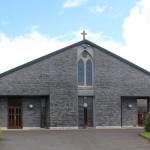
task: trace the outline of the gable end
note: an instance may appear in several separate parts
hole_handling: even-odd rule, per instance
[[[29,66],[36,63],[51,57],[63,52],[72,48],[83,44],[87,44],[98,49],[99,50],[105,53],[110,55],[115,58],[133,67],[139,70],[148,75],[150,75],[150,72],[142,68],[127,60],[107,50],[97,45],[92,42],[85,39],[83,40],[78,42],[69,46],[68,46],[56,51],[41,57],[34,60],[26,63],[17,67],[16,67],[1,74],[0,73],[0,78],[7,75],[12,73],[21,69]]]

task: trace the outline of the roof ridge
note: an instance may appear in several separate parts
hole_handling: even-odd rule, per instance
[[[108,54],[111,55],[111,56],[116,58],[133,67],[143,72],[148,75],[150,75],[150,72],[127,60],[109,51],[102,47],[101,47],[94,43],[86,39],[83,40],[78,42],[65,47],[53,52],[38,58],[33,60],[21,65],[7,71],[0,74],[0,77],[2,77],[6,75],[10,74],[21,69],[36,63],[48,58],[58,54],[67,50],[68,50],[73,47],[78,46],[84,43],[86,43],[98,49],[99,50],[103,51],[103,52]]]

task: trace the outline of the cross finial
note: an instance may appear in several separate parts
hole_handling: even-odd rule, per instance
[[[84,31],[80,34],[83,35],[83,41],[85,39],[85,35],[87,35],[87,33],[83,30]]]

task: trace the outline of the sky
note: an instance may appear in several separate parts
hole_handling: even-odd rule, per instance
[[[118,55],[149,71],[150,71],[150,0],[0,0],[0,73],[2,73],[13,68],[40,57],[80,41],[83,39],[81,33],[84,29],[87,33],[86,39]]]

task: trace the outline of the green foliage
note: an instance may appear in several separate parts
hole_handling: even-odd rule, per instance
[[[145,138],[150,140],[150,132],[144,132],[140,133],[141,136]]]
[[[144,123],[145,130],[148,132],[150,132],[150,112],[149,112],[146,117]]]
[[[0,135],[2,132],[1,126],[0,125]]]

